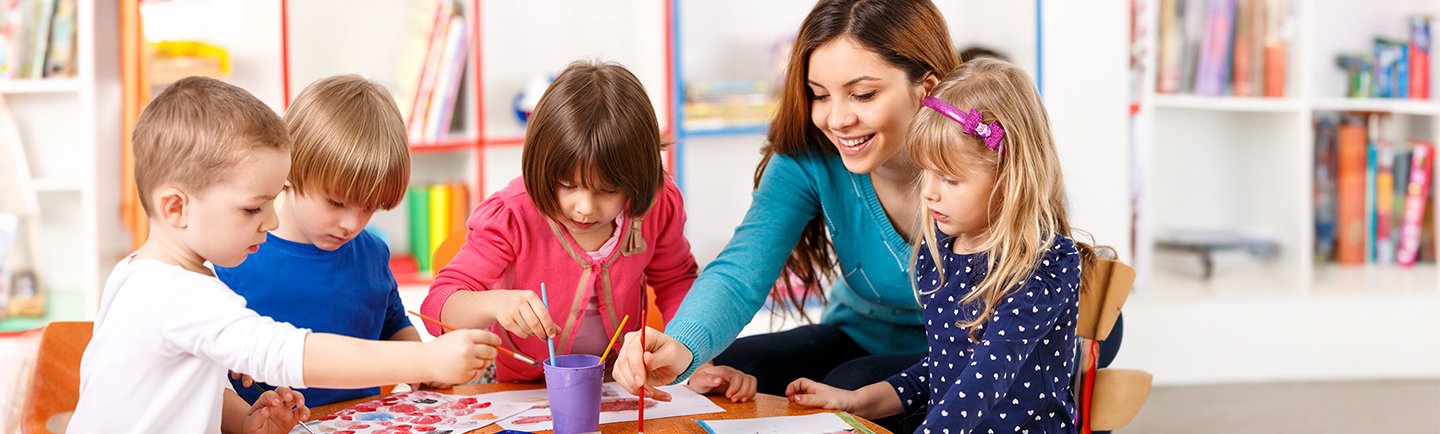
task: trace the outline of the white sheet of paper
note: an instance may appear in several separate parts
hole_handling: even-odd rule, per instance
[[[701,414],[723,412],[724,410],[704,396],[696,393],[681,385],[659,387],[659,389],[671,394],[673,398],[671,402],[661,402],[646,398],[653,405],[646,407],[645,415],[647,420]],[[635,403],[638,397],[627,392],[615,382],[602,384],[602,410],[600,414],[600,423],[605,424],[638,420],[638,411],[633,409],[606,411],[605,407],[607,403],[614,405],[624,401]],[[553,429],[547,401],[509,418],[500,421],[499,425],[505,429],[534,432]],[[547,391],[542,389],[504,393],[528,394],[533,397],[546,398]]]
[[[408,426],[421,432],[448,429],[457,432],[464,432],[480,428],[530,408],[534,404],[514,401],[498,401],[489,399],[486,395],[467,396],[463,395],[450,395],[427,391],[416,391],[393,395],[379,400],[358,404],[339,411],[319,421],[309,422],[304,425],[318,433],[333,432],[340,430],[349,430],[358,433],[380,432],[398,426]],[[305,429],[298,425],[291,430],[290,434],[309,434]]]
[[[810,415],[744,419],[696,421],[711,434],[819,434],[852,433],[854,429],[835,413],[819,413]]]

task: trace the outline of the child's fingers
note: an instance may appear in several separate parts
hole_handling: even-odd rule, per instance
[[[532,298],[529,302],[529,307],[535,314],[535,321],[530,324],[535,336],[543,336],[549,338],[553,337],[558,334],[558,328],[554,323],[549,313],[548,308],[544,305],[543,300]]]

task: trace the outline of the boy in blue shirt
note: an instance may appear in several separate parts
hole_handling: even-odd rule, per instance
[[[320,79],[303,90],[283,117],[293,142],[292,161],[284,193],[275,201],[280,225],[268,233],[265,247],[234,268],[217,267],[218,277],[247,300],[248,307],[263,315],[303,328],[372,340],[421,341],[417,330],[406,316],[389,264],[389,248],[376,236],[363,230],[376,210],[395,208],[403,197],[409,178],[410,159],[406,131],[401,115],[390,93],[383,86],[356,75],[341,75]],[[380,394],[378,388],[341,390],[312,388],[303,391],[311,407]],[[234,389],[249,402],[259,397],[259,392],[234,379]]]

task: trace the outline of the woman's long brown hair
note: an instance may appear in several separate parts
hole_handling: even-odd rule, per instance
[[[803,21],[791,53],[776,115],[767,133],[767,144],[762,148],[763,157],[755,172],[754,179],[756,189],[770,160],[776,154],[792,156],[815,152],[838,153],[825,135],[811,120],[811,90],[807,84],[810,55],[818,48],[842,36],[848,36],[862,46],[878,54],[891,65],[904,71],[911,82],[918,83],[930,73],[942,78],[959,65],[959,59],[951,40],[947,25],[937,8],[928,0],[821,0]],[[819,215],[808,222],[772,291],[772,299],[794,308],[808,322],[802,307],[810,297],[824,298],[820,285],[821,277],[833,280],[836,263],[835,252]]]

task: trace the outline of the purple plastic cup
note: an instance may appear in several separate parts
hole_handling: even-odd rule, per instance
[[[550,407],[555,434],[577,434],[598,432],[601,392],[604,373],[604,368],[598,356],[583,354],[570,354],[544,360],[543,364]]]

